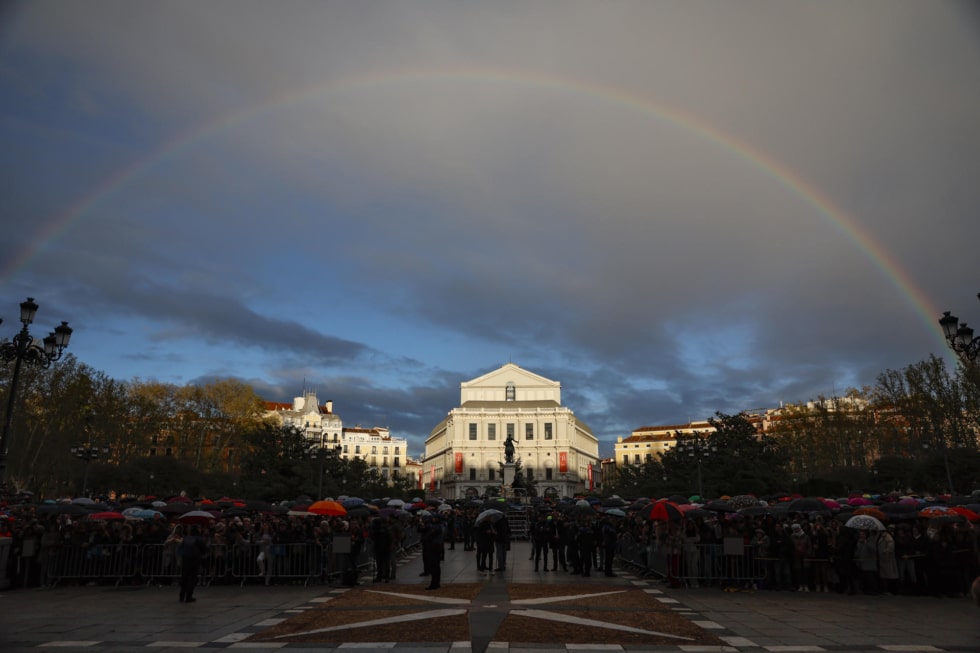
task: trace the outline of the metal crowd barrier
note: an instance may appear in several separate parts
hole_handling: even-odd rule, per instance
[[[620,538],[618,546],[619,556],[621,563],[633,569],[638,573],[645,575],[653,575],[661,577],[666,577],[666,559],[658,548],[654,545],[650,545],[639,540],[630,534],[626,534]]]
[[[373,542],[367,539],[355,559],[347,550],[334,550],[334,542],[325,543],[273,544],[264,549],[261,544],[235,545],[210,545],[201,563],[198,584],[227,583],[270,583],[282,581],[310,583],[327,583],[338,582],[344,570],[353,565],[360,571],[374,572]],[[181,561],[173,544],[108,544],[104,545],[63,545],[52,551],[43,574],[47,582],[52,585],[65,581],[84,583],[112,581],[117,585],[124,583],[174,583],[181,576]],[[405,531],[403,541],[393,557],[397,559],[420,544],[420,534],[414,527]]]
[[[679,554],[668,555],[659,543],[648,545],[627,534],[619,541],[619,556],[621,563],[644,575],[652,575],[689,586],[710,585],[735,586],[755,586],[766,581],[772,569],[772,559],[757,557],[753,547],[744,543],[743,538],[729,538],[721,543],[685,545]]]

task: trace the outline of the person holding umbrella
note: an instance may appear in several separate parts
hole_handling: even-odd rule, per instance
[[[430,582],[426,589],[430,590],[439,589],[441,585],[441,560],[443,556],[444,538],[443,528],[438,517],[433,515],[424,518],[423,531],[421,535],[423,563],[424,568],[428,570],[430,575]]]
[[[197,601],[192,595],[195,589],[202,559],[207,552],[207,545],[197,525],[191,525],[189,534],[184,537],[177,549],[177,553],[182,562],[179,601],[189,603]]]

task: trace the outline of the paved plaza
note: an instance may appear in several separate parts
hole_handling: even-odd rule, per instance
[[[446,551],[442,584],[482,582],[502,589],[507,583],[594,584],[597,591],[619,588],[642,588],[671,610],[720,638],[726,646],[675,645],[648,647],[616,644],[616,631],[610,630],[607,644],[577,644],[558,641],[546,645],[499,641],[477,621],[471,641],[441,641],[437,631],[427,643],[402,643],[390,641],[347,643],[336,648],[366,653],[395,650],[399,653],[517,653],[640,651],[859,652],[980,651],[980,611],[966,599],[889,596],[841,596],[833,593],[723,592],[715,588],[669,589],[656,581],[619,568],[614,579],[595,574],[587,579],[560,572],[534,572],[527,542],[514,543],[506,572],[490,575],[476,571],[475,554],[461,547]],[[178,603],[176,587],[66,587],[0,592],[0,652],[11,653],[30,651],[185,651],[190,648],[228,648],[268,651],[299,648],[325,650],[323,644],[250,642],[246,638],[329,601],[345,587],[321,585],[231,586],[199,587],[196,604]],[[415,551],[402,561],[395,582],[382,587],[395,591],[399,584],[425,585],[428,579],[419,577],[422,559]],[[362,579],[362,587],[371,587],[370,577]]]

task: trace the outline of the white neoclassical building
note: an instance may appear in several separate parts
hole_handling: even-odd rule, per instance
[[[321,447],[336,449],[340,458],[347,459],[356,457],[365,460],[369,466],[377,468],[383,479],[394,480],[406,475],[405,465],[408,461],[407,439],[393,437],[387,427],[363,428],[359,426],[344,427],[342,419],[333,412],[333,401],[320,405],[315,392],[307,390],[302,397],[295,397],[292,403],[266,402],[267,415],[276,419],[285,426],[292,426],[300,430],[307,438]]]
[[[527,478],[535,481],[538,496],[566,497],[591,490],[598,484],[599,468],[598,441],[589,427],[568,408],[561,405],[561,384],[509,363],[480,377],[461,383],[460,406],[452,409],[444,420],[433,429],[426,441],[422,472],[423,483],[427,493],[449,499],[505,493],[499,464],[505,462],[504,443],[510,435],[515,444],[515,460],[519,459]]]

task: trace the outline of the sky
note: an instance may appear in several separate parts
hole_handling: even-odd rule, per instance
[[[562,402],[593,429],[603,455],[632,430],[837,395],[936,354],[953,363],[936,321],[944,310],[980,322],[980,259],[980,8],[972,2],[886,0],[801,2],[763,1],[346,1],[33,0],[0,3],[0,338],[16,332],[19,301],[31,295],[41,306],[32,332],[41,337],[64,319],[75,329],[69,349],[80,361],[116,379],[185,384],[240,378],[269,401],[288,401],[312,387],[349,426],[388,426],[418,456],[428,433],[459,403],[459,384],[511,362],[562,384]]]

